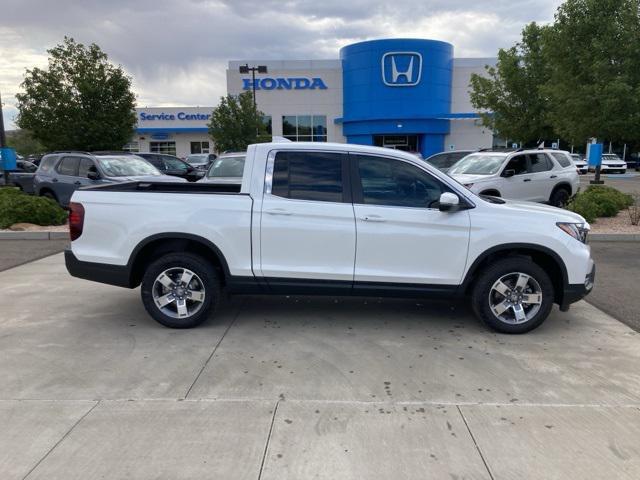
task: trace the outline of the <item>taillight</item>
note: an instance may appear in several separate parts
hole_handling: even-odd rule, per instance
[[[81,236],[83,229],[85,211],[83,205],[79,203],[70,202],[69,207],[70,211],[69,218],[69,224],[70,238],[72,242]]]

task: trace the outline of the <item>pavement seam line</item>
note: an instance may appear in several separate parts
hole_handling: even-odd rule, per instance
[[[494,477],[488,464],[483,455],[478,443],[477,442],[464,415],[459,405],[455,405],[463,421],[472,440],[481,459],[488,473],[491,480],[494,480]]]
[[[67,438],[76,427],[78,425],[102,402],[99,399],[86,413],[81,416],[61,438],[56,442],[36,464],[30,469],[22,479],[23,480],[27,479],[49,455]]]
[[[261,462],[258,476],[258,480],[261,480],[262,476],[267,453],[270,441],[272,434],[278,407],[281,400],[278,400],[275,405],[268,434],[266,441],[264,450]]]
[[[211,353],[200,370],[184,396],[183,399],[187,399],[191,391],[207,366],[228,332],[231,328],[240,314],[245,302],[243,301],[238,308],[238,310],[219,340],[214,347]]]

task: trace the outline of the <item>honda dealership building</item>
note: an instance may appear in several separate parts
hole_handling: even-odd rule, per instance
[[[227,93],[234,95],[255,89],[258,109],[262,111],[271,134],[288,138],[294,141],[331,141],[383,146],[419,152],[425,157],[439,151],[491,147],[494,141],[492,132],[482,126],[469,100],[469,84],[472,73],[485,74],[485,65],[495,65],[495,59],[481,58],[454,58],[452,45],[442,41],[415,39],[384,39],[352,44],[341,49],[339,60],[246,60],[229,62],[227,73]],[[188,154],[214,151],[215,147],[206,130],[213,107],[186,107],[182,108],[139,108],[136,135],[129,146],[130,150],[168,152],[183,156]],[[251,74],[241,74],[239,66],[267,66],[267,73],[257,73],[254,84]]]

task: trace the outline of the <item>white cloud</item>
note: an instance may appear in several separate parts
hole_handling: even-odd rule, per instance
[[[226,91],[225,70],[227,61],[235,59],[276,59],[337,58],[339,48],[353,42],[375,38],[394,37],[430,38],[448,41],[454,45],[456,56],[494,56],[498,48],[510,46],[518,37],[523,26],[530,21],[546,22],[552,19],[560,0],[479,0],[472,2],[465,0],[349,0],[173,0],[83,0],[4,0],[0,23],[0,89],[9,115],[15,115],[14,98],[26,68],[46,65],[46,50],[59,43],[66,34],[84,43],[95,42],[131,75],[139,105],[213,105]]]

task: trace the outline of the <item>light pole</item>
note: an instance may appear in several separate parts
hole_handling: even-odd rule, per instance
[[[256,81],[255,77],[256,73],[264,74],[268,73],[267,66],[263,65],[253,66],[247,64],[239,66],[239,74],[248,74],[250,71],[252,75],[252,89],[254,112],[254,116],[257,116],[256,90]],[[259,128],[257,127],[256,135],[258,136]]]
[[[247,64],[239,66],[239,74],[248,74],[250,71],[252,75],[252,90],[253,98],[254,110],[257,110],[256,97],[255,75],[257,71],[257,73],[264,74],[268,73],[267,66],[262,65],[256,66],[250,66]]]

